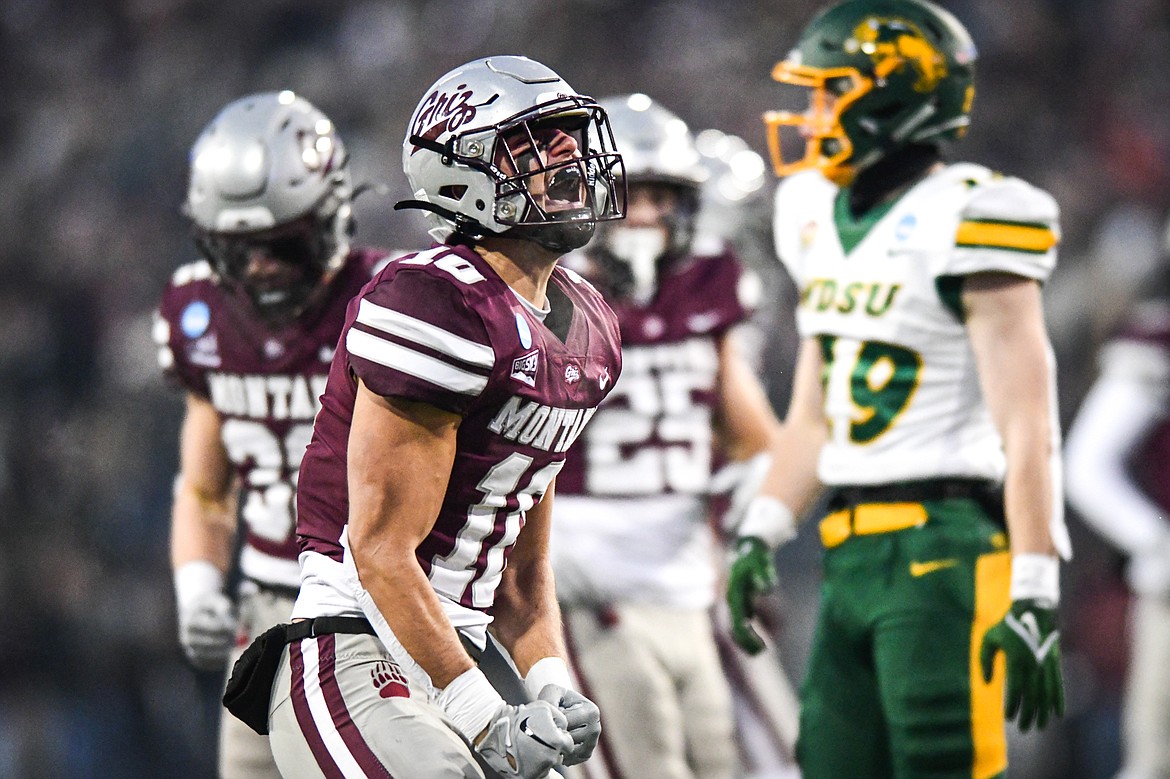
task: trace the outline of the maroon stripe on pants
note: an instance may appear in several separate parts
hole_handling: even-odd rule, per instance
[[[380,777],[384,779],[394,779],[387,768],[383,765],[366,742],[359,729],[350,716],[335,675],[336,657],[335,650],[336,640],[334,635],[328,634],[317,637],[319,656],[319,677],[321,689],[333,722],[352,755],[367,777]]]
[[[571,629],[569,619],[563,619],[563,633],[568,659],[577,677],[581,693],[592,701],[596,702],[596,698],[590,687],[589,681],[583,671],[580,661],[580,653]],[[623,779],[623,775],[617,760],[608,743],[603,730],[594,755],[600,755],[602,764],[612,779]]]
[[[328,779],[344,779],[342,772],[333,760],[317,729],[310,710],[304,686],[304,661],[299,641],[293,641],[289,646],[292,676],[292,699],[295,715],[301,730],[319,767]]]

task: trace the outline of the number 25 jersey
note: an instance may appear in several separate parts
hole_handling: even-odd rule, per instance
[[[1059,234],[1057,205],[1051,196],[1021,180],[995,174],[981,166],[963,163],[945,166],[922,179],[899,198],[855,220],[847,207],[846,194],[816,172],[797,174],[781,182],[776,196],[774,229],[778,253],[800,292],[796,321],[802,338],[816,338],[823,361],[822,386],[829,437],[821,452],[817,473],[824,484],[875,484],[953,476],[1002,480],[1006,465],[1001,442],[983,397],[974,357],[964,325],[960,301],[961,277],[990,270],[1045,281],[1054,267]],[[1059,435],[1052,398],[1054,436]]]

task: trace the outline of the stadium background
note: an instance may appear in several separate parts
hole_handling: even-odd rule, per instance
[[[213,763],[212,704],[219,679],[195,675],[183,662],[176,644],[166,538],[181,400],[161,385],[149,336],[150,313],[170,271],[195,256],[180,214],[189,145],[219,106],[248,92],[292,87],[333,117],[352,153],[357,180],[386,183],[389,194],[364,194],[357,207],[359,241],[408,248],[420,245],[419,222],[389,208],[406,191],[399,165],[404,124],[427,85],[453,65],[490,53],[524,53],[553,67],[579,90],[599,96],[641,90],[662,101],[698,130],[711,127],[735,134],[766,155],[760,113],[776,104],[769,73],[818,4],[810,0],[634,1],[624,0],[328,0],[227,2],[223,0],[5,0],[0,3],[0,193],[0,485],[0,773],[4,777],[210,777]],[[943,2],[967,24],[980,48],[974,128],[956,154],[1026,178],[1054,193],[1063,207],[1064,245],[1045,299],[1060,368],[1062,419],[1067,426],[1093,374],[1095,345],[1163,255],[1163,221],[1170,201],[1170,4],[1162,0],[965,0]],[[1025,779],[1107,779],[1118,763],[1118,701],[1125,668],[1126,595],[1118,558],[1073,518],[1077,560],[1064,569],[1064,618],[1069,716],[1043,735],[1012,739],[1013,775]],[[776,297],[762,354],[773,399],[782,410],[790,347],[784,282],[770,257],[767,212],[773,181],[746,200],[741,239]],[[784,585],[782,648],[790,669],[799,676],[813,613],[817,572],[815,539],[807,531],[780,555]]]

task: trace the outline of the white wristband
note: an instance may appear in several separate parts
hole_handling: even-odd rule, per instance
[[[177,604],[181,612],[208,594],[221,592],[223,588],[224,574],[209,560],[196,559],[183,564],[174,570],[174,582]]]
[[[435,702],[463,735],[473,743],[478,736],[488,725],[496,713],[506,703],[478,667],[473,667],[459,675],[438,694]]]
[[[767,495],[756,495],[749,504],[744,519],[737,532],[739,536],[755,536],[760,538],[772,549],[794,538],[797,534],[795,518],[791,509],[777,498]]]
[[[1012,600],[1033,599],[1045,602],[1054,607],[1059,604],[1059,558],[1045,554],[1029,553],[1012,554],[1010,596]]]
[[[567,689],[573,689],[573,687],[567,665],[561,657],[550,656],[541,659],[531,666],[528,673],[524,678],[525,687],[533,699],[537,698],[541,690],[549,684],[554,684]]]

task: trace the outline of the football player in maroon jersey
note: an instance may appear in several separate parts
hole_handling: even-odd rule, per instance
[[[1092,528],[1128,557],[1127,578],[1135,597],[1130,635],[1130,668],[1125,693],[1122,725],[1124,765],[1118,779],[1170,776],[1170,521],[1170,367],[1170,270],[1164,270],[1150,292],[1139,301],[1100,352],[1100,373],[1079,411],[1069,433],[1066,450],[1068,499]]]
[[[721,461],[755,462],[758,475],[778,422],[753,371],[737,345],[735,330],[753,312],[759,282],[743,269],[729,244],[719,236],[695,234],[701,191],[709,174],[690,132],[682,119],[644,94],[603,99],[624,164],[628,189],[627,219],[601,228],[595,240],[567,261],[600,288],[619,317],[623,344],[623,377],[570,455],[558,482],[558,498],[554,511],[553,562],[573,667],[583,688],[599,705],[606,727],[599,759],[587,766],[592,777],[604,767],[612,777],[729,779],[737,770],[731,693],[721,665],[712,617],[721,555],[711,516],[712,475]]]
[[[154,328],[162,369],[187,392],[172,516],[172,551],[180,641],[189,660],[200,670],[224,669],[260,630],[288,619],[299,583],[294,505],[297,476],[349,299],[368,281],[384,253],[351,247],[351,183],[346,150],[329,119],[306,100],[287,91],[255,94],[230,103],[205,127],[192,148],[189,188],[184,208],[204,259],[180,267],[163,293]],[[278,776],[267,741],[226,714],[221,723],[219,765],[223,778]],[[236,545],[238,517],[242,535],[239,591],[233,594],[224,589]]]
[[[543,65],[523,57],[501,56],[477,60],[449,72],[428,89],[412,116],[403,147],[404,168],[415,198],[398,205],[427,211],[437,246],[391,261],[352,301],[302,469],[297,496],[302,581],[267,710],[274,754],[285,777],[383,776],[540,777],[556,766],[587,760],[601,731],[597,708],[569,683],[547,549],[553,482],[568,449],[618,378],[621,362],[617,321],[599,293],[579,275],[556,266],[560,255],[587,242],[597,221],[621,217],[620,163],[603,110]],[[490,631],[508,652],[534,701],[509,706],[475,664]]]

